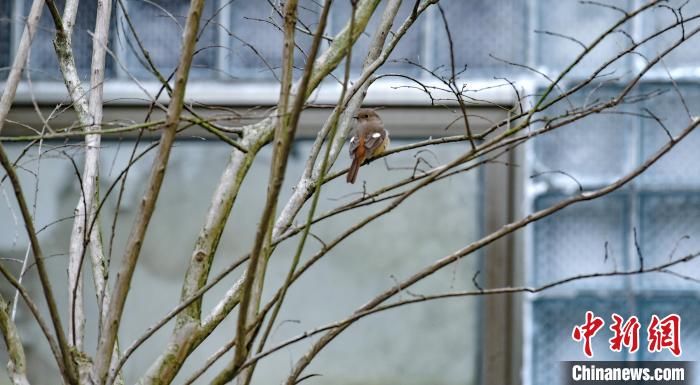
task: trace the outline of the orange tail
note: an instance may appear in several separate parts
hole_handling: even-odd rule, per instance
[[[349,169],[346,180],[348,184],[349,183],[354,184],[356,180],[358,173],[359,169],[362,164],[363,157],[357,156],[355,156]]]
[[[354,184],[356,180],[360,166],[363,164],[365,157],[364,151],[358,149],[354,155],[353,160],[348,172],[346,180],[348,184],[349,183]]]

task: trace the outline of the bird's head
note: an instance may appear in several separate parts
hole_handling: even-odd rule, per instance
[[[357,114],[354,116],[359,120],[364,120],[379,119],[379,117],[375,109],[369,108],[362,108],[357,111]]]

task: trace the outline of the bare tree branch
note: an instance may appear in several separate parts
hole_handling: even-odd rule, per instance
[[[267,327],[264,331],[260,339],[258,346],[257,353],[261,352],[271,332],[282,304],[287,290],[292,281],[296,269],[300,260],[305,243],[310,231],[310,225],[316,210],[321,189],[321,184],[317,182],[311,207],[307,216],[307,225],[300,239],[290,267],[284,282],[280,290],[279,298],[268,321]],[[339,98],[338,105],[334,110],[330,118],[331,126],[326,146],[326,150],[320,166],[320,172],[319,179],[323,179],[328,170],[328,165],[333,142],[336,135],[338,122],[341,111],[340,106],[344,100],[348,85],[350,76],[352,56],[352,45],[351,45],[346,56],[344,78]],[[256,365],[253,365],[246,369],[244,381],[244,385],[249,385]],[[355,21],[356,3],[352,2],[350,21],[350,30],[354,29]],[[387,12],[397,13],[399,2],[393,2],[387,5]],[[323,10],[322,20],[326,18],[330,8],[331,1],[327,0]],[[260,287],[257,293],[257,307],[259,307],[260,299],[262,292],[262,287]],[[256,333],[262,326],[262,320],[261,318],[258,325],[257,321],[252,324],[255,326]],[[323,33],[321,26],[319,26],[318,35],[320,39]],[[272,249],[272,245],[267,246]]]
[[[25,27],[24,28],[11,69],[6,81],[0,101],[0,134],[1,132],[15,96],[18,85],[21,79],[21,75],[28,58],[32,42],[36,32],[36,27],[41,17],[44,1],[40,0],[33,0]]]
[[[77,377],[70,352],[69,345],[64,332],[53,290],[44,262],[44,256],[34,227],[33,220],[29,211],[22,188],[14,168],[7,156],[4,148],[0,143],[0,163],[5,170],[13,187],[16,199],[21,212],[28,238],[29,238],[44,296],[48,306],[51,318],[58,341],[58,345],[61,353],[61,363],[60,368],[65,381],[70,384],[77,383]]]
[[[277,111],[272,111],[264,120],[241,128],[242,134],[241,144],[249,153],[234,150],[222,174],[211,201],[204,224],[197,239],[186,276],[183,282],[181,301],[191,298],[206,282],[216,249],[241,185],[249,169],[259,150],[273,138],[273,130],[278,121]],[[212,332],[240,300],[238,290],[229,290],[228,294],[215,306],[211,313],[200,325],[201,309],[201,302],[199,298],[177,316],[176,329],[173,333],[166,349],[151,366],[141,383],[146,383],[158,379],[173,378],[183,363],[167,358],[173,355],[181,356],[184,349],[186,356],[198,345],[202,338]],[[353,44],[367,24],[379,0],[361,0],[358,5],[356,27],[351,36],[349,25],[342,29],[335,37],[330,47],[315,61],[314,70],[306,94],[306,98],[323,78],[333,71],[347,52],[349,44]],[[238,281],[231,289],[239,289],[241,281]],[[178,332],[179,328],[188,329],[187,333]]]
[[[90,134],[85,137],[86,151],[85,166],[83,174],[84,185],[84,206],[89,227],[84,230],[89,232],[87,242],[84,235],[81,242],[89,244],[92,261],[94,281],[98,303],[98,308],[101,314],[107,312],[105,303],[109,303],[109,290],[107,286],[107,279],[109,268],[104,253],[101,234],[97,217],[97,203],[100,199],[99,190],[99,162],[101,138],[100,134]],[[88,101],[88,112],[93,125],[86,130],[90,131],[98,131],[101,127],[103,115],[103,85],[105,74],[105,59],[108,40],[112,6],[112,0],[98,0],[95,27],[93,38],[93,51],[91,67],[91,89]],[[86,253],[82,249],[80,253]]]
[[[21,339],[17,329],[8,312],[9,307],[4,298],[0,295],[0,331],[3,336],[9,357],[8,372],[11,380],[14,385],[30,385],[26,375],[27,367],[25,354]]]
[[[22,298],[46,339],[52,353],[61,371],[65,371],[62,368],[63,364],[60,349],[55,339],[52,335],[48,324],[44,319],[40,312],[38,307],[32,299],[27,291],[16,278],[14,278],[6,268],[0,263],[0,272],[11,285],[15,288]]]
[[[695,120],[675,138],[667,142],[664,146],[651,156],[642,164],[631,172],[613,183],[595,191],[585,192],[564,200],[555,205],[531,214],[517,222],[513,222],[504,226],[500,229],[477,241],[439,260],[400,283],[393,288],[382,293],[357,310],[355,314],[373,309],[393,296],[401,290],[407,288],[438,270],[524,226],[532,222],[550,215],[574,203],[594,199],[605,195],[618,189],[643,172],[653,164],[696,128],[700,120]],[[322,336],[319,340],[315,342],[306,354],[297,361],[291,374],[286,381],[286,385],[293,385],[297,379],[315,356],[340,333],[349,326],[345,325],[332,330]],[[432,175],[439,175],[439,172]]]
[[[183,46],[176,76],[172,98],[168,107],[166,122],[162,133],[158,150],[149,179],[146,192],[140,203],[139,212],[128,239],[119,274],[114,285],[108,312],[103,322],[95,363],[94,378],[100,383],[106,382],[124,305],[130,288],[130,284],[146,231],[155,207],[165,173],[183,105],[185,90],[195,47],[195,41],[204,4],[204,0],[192,0],[187,18],[183,39]]]
[[[466,108],[461,89],[457,84],[457,77],[454,53],[454,46],[446,15],[441,5],[438,3],[438,8],[445,28],[450,56],[450,65],[451,75],[448,84],[450,89],[454,94],[459,104],[462,113],[466,131],[472,150],[477,149],[469,123]]]
[[[363,311],[356,311],[350,316],[342,320],[310,330],[284,341],[272,348],[252,357],[245,365],[250,365],[282,349],[295,343],[315,336],[323,332],[327,332],[348,326],[365,317],[388,310],[407,305],[443,299],[490,295],[526,293],[539,293],[573,282],[604,277],[631,276],[654,273],[664,273],[674,275],[682,279],[700,282],[695,279],[666,270],[670,267],[690,262],[698,257],[700,253],[694,253],[675,260],[642,270],[637,270],[604,272],[576,275],[535,287],[528,286],[516,287],[508,287],[472,290],[429,295],[420,295]]]
[[[343,105],[347,105],[346,112],[341,116],[340,127],[341,135],[338,135],[333,145],[330,164],[334,164],[347,136],[352,128],[350,124],[352,117],[361,104],[368,89],[371,77],[382,64],[386,61],[396,45],[413,24],[419,15],[436,1],[426,1],[403,23],[387,46],[382,50],[387,36],[391,28],[396,13],[385,13],[378,28],[364,64],[363,71],[346,95]],[[277,218],[273,233],[273,238],[277,238],[289,227],[303,205],[310,197],[314,189],[314,185],[318,179],[319,171],[316,160],[320,147],[321,140],[328,132],[329,127],[328,119],[322,130],[317,136],[309,159],[306,164],[303,176],[297,184],[293,194]],[[342,104],[335,107],[342,108]]]
[[[278,109],[282,115],[278,122],[279,124],[275,131],[273,157],[266,201],[258,226],[250,258],[241,290],[236,336],[237,340],[231,374],[235,375],[249,353],[247,337],[248,317],[257,314],[259,303],[250,304],[252,298],[256,297],[254,284],[261,293],[267,262],[274,215],[285,174],[289,154],[298,124],[299,118],[304,104],[316,57],[327,20],[331,2],[326,1],[320,22],[313,40],[309,55],[309,59],[300,82],[293,95],[290,93],[293,79],[294,50],[294,38],[297,15],[297,1],[290,0],[285,3],[284,22],[284,38],[282,84]],[[228,382],[228,372],[213,381],[221,380]],[[351,20],[350,34],[354,33],[354,15]]]

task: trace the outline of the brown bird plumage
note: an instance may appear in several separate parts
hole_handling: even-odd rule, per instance
[[[389,136],[388,132],[384,127],[383,122],[374,109],[363,108],[358,111],[356,116],[358,120],[355,129],[355,133],[350,140],[349,150],[352,162],[346,178],[348,183],[355,183],[360,166],[367,160],[382,153],[389,144]]]

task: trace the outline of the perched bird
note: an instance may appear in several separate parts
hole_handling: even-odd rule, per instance
[[[382,153],[389,146],[389,133],[384,127],[383,122],[374,109],[362,108],[357,113],[356,117],[358,120],[355,128],[355,132],[350,141],[349,150],[352,162],[346,178],[348,183],[355,183],[360,166],[367,160]]]

